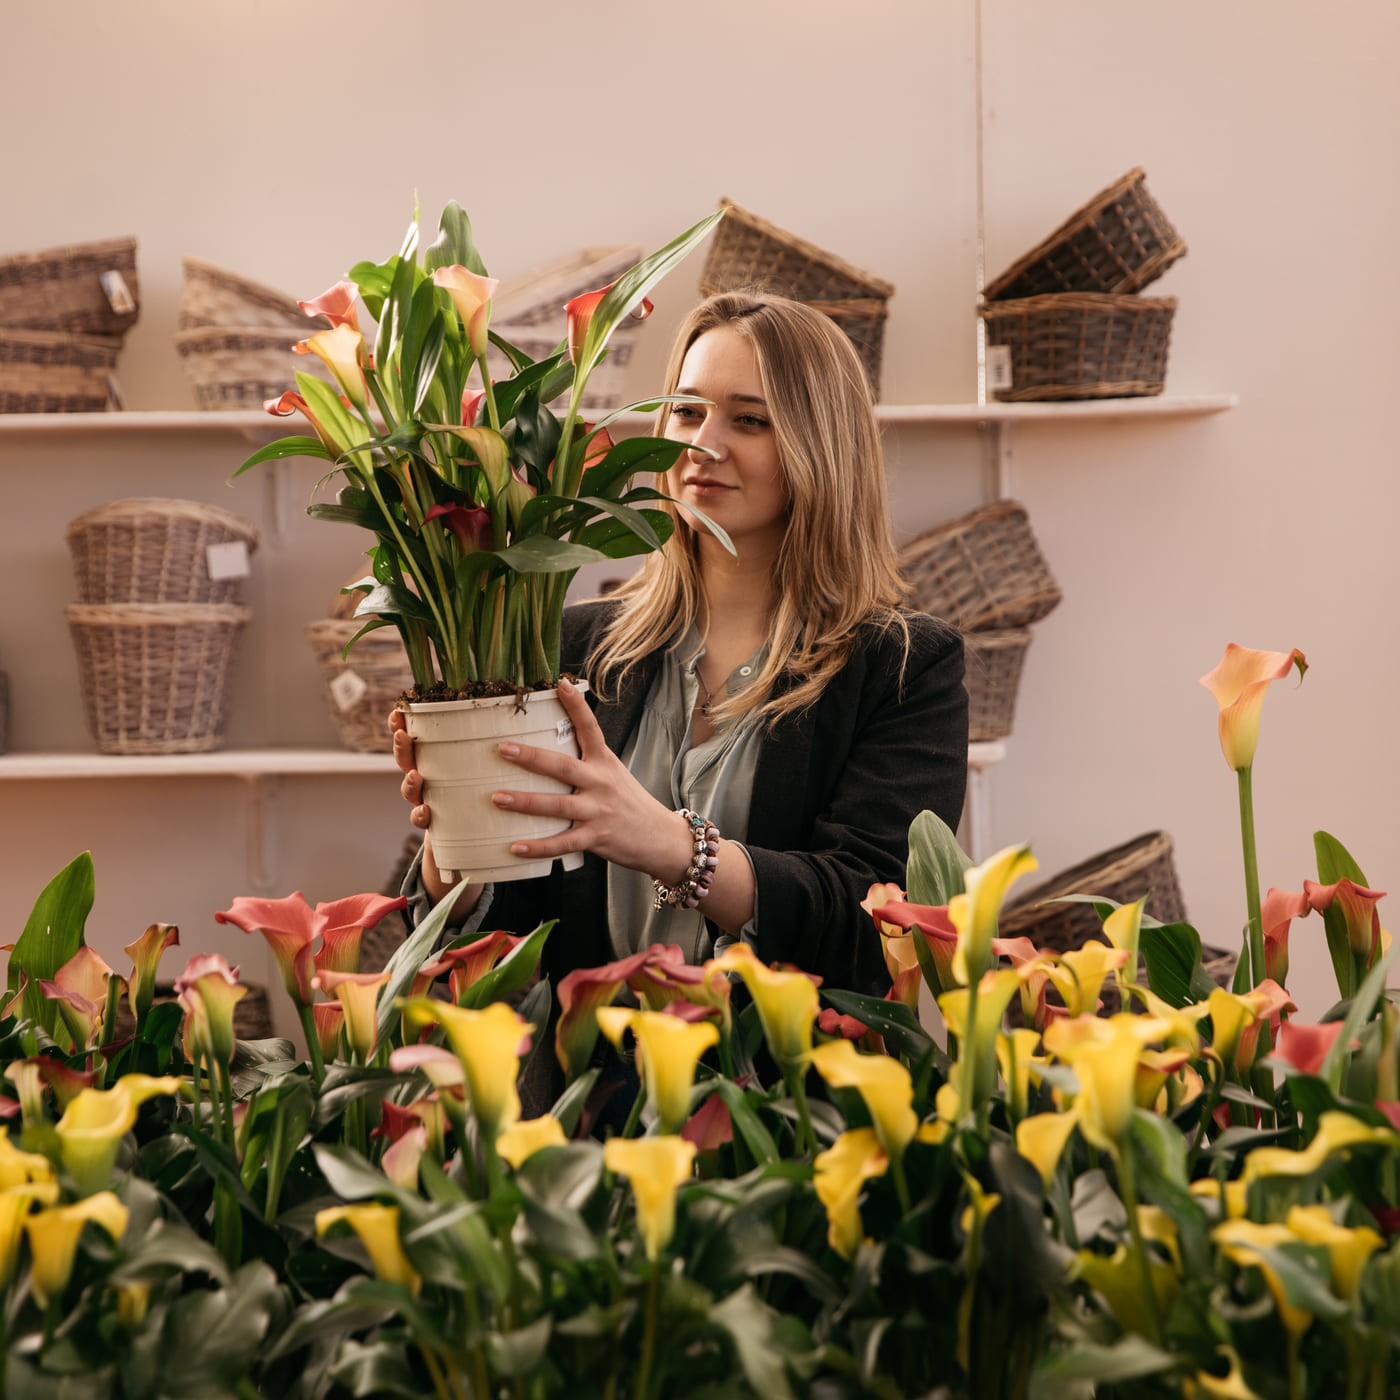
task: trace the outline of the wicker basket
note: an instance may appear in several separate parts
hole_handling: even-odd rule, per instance
[[[1028,936],[1039,949],[1060,952],[1075,949],[1102,932],[1102,924],[1092,904],[1056,904],[1044,902],[1071,894],[1102,895],[1124,904],[1148,894],[1145,912],[1164,923],[1186,919],[1172,855],[1172,839],[1166,832],[1150,832],[1093,857],[1020,894],[999,916],[999,932],[1002,937]]]
[[[997,400],[1012,402],[1154,395],[1163,391],[1175,299],[1087,293],[1074,293],[987,304],[983,309],[988,346],[1007,345],[1011,355],[1012,387],[995,393]]]
[[[161,754],[207,751],[221,746],[230,660],[239,628],[251,617],[249,609],[236,605],[132,604],[72,604],[65,611],[77,655],[83,698],[90,730],[100,753]]]
[[[136,271],[136,239],[127,237],[62,247],[0,258],[0,326],[92,335],[122,336],[139,315],[139,284]],[[111,295],[104,286],[103,276],[110,273],[120,274],[120,283],[112,286]]]
[[[185,257],[178,323],[180,331],[208,327],[291,329],[298,331],[297,339],[303,338],[311,324],[293,297],[196,257]]]
[[[208,327],[177,332],[176,345],[193,384],[197,406],[207,410],[262,408],[266,400],[276,398],[295,385],[295,375],[299,370],[330,378],[317,356],[295,354],[291,347],[308,333],[305,323],[301,328],[274,329],[268,328]]]
[[[983,293],[987,301],[1026,298],[1058,292],[1128,293],[1144,288],[1187,252],[1186,244],[1146,189],[1144,170],[1135,168],[1092,198],[1044,240],[989,283]]]
[[[1023,628],[965,634],[965,685],[969,700],[969,737],[971,741],[989,741],[1007,737],[1012,733],[1015,706],[1025,655],[1031,640],[1031,633]]]
[[[900,570],[913,588],[915,606],[966,631],[1027,627],[1048,615],[1061,601],[1061,593],[1035,541],[1024,505],[1004,499],[925,532],[902,545],[899,555]]]
[[[623,406],[626,381],[637,335],[642,329],[642,323],[629,318],[623,321],[609,337],[606,354],[590,375],[581,403],[582,410],[588,414],[609,412]],[[537,362],[553,353],[562,345],[562,319],[559,325],[492,322],[491,330]],[[493,346],[489,352],[488,363],[495,379],[508,377],[514,373],[505,356]],[[567,403],[568,392],[552,402],[557,410]]]
[[[241,579],[210,577],[209,546],[242,542],[249,552],[257,548],[258,534],[253,524],[230,512],[194,501],[154,498],[135,498],[107,503],[73,519],[66,531],[81,603],[93,604],[140,603],[228,604],[239,601]]]
[[[392,736],[388,728],[388,714],[403,692],[411,688],[415,680],[401,639],[396,628],[383,628],[370,633],[357,642],[346,659],[342,659],[343,648],[364,624],[365,619],[343,620],[330,618],[308,624],[304,632],[316,654],[326,690],[330,714],[342,745],[356,752],[392,752]]]
[[[113,373],[121,346],[120,338],[31,330],[16,330],[0,327],[0,413],[56,413],[105,411],[120,399]]]
[[[706,295],[732,290],[761,289],[802,301],[834,320],[852,341],[864,365],[873,392],[878,396],[887,301],[894,293],[894,285],[723,198],[720,205],[729,211],[716,229],[701,278],[701,291]]]

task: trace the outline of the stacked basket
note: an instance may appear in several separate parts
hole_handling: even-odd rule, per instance
[[[502,285],[492,301],[491,331],[538,362],[562,347],[566,331],[565,306],[574,297],[609,286],[640,259],[643,250],[637,245],[587,246]],[[627,372],[642,322],[627,317],[609,338],[607,355],[589,379],[581,406],[586,413],[607,412],[622,406]],[[507,378],[512,372],[504,353],[492,346],[487,361],[495,378]]]
[[[294,299],[262,284],[198,258],[183,259],[183,279],[176,346],[194,386],[196,402],[202,410],[261,409],[267,399],[275,399],[294,385],[297,370],[325,376],[315,356],[296,356],[291,347],[315,330]]]
[[[251,614],[238,600],[241,577],[247,574],[247,554],[257,546],[257,532],[249,522],[217,508],[190,501],[144,498],[110,502],[71,521],[67,534],[81,601],[65,609],[77,656],[87,721],[100,753],[163,754],[212,750],[221,745],[231,656],[238,632]]]
[[[135,265],[136,239],[127,237],[0,258],[0,413],[89,412],[122,407],[114,371],[126,332],[137,318],[139,285]]]
[[[1146,189],[1144,170],[1136,168],[1102,191],[986,287],[982,309],[988,347],[988,378],[996,398],[1005,401],[1056,400],[1160,394],[1163,390],[1175,298],[1148,298],[1135,295],[1187,252],[1186,244]],[[993,365],[998,348],[1009,364]]]
[[[901,571],[911,587],[913,605],[958,627],[963,632],[966,652],[965,684],[969,695],[970,738],[974,741],[998,740],[1011,734],[1023,662],[1031,640],[1029,628],[1057,606],[1062,596],[1032,533],[1024,505],[1004,499],[926,532],[902,545],[899,558]]]
[[[724,199],[720,202],[729,211],[715,231],[701,279],[701,292],[707,295],[734,290],[764,290],[804,302],[836,322],[851,340],[864,366],[872,393],[878,398],[887,304],[895,289],[892,284]]]

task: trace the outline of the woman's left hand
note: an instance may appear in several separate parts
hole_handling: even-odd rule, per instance
[[[573,724],[580,749],[580,758],[528,745],[501,743],[500,755],[530,772],[555,779],[575,790],[571,793],[544,793],[503,790],[491,794],[494,805],[503,809],[570,820],[573,826],[555,836],[512,844],[513,854],[539,859],[587,850],[615,864],[643,872],[668,884],[680,880],[691,859],[692,840],[686,820],[657,801],[608,747],[601,730],[580,689],[561,678],[559,699]]]

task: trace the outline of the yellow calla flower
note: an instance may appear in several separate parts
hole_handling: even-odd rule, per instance
[[[1160,1244],[1166,1249],[1178,1271],[1182,1266],[1178,1229],[1173,1218],[1157,1205],[1143,1204],[1138,1207],[1139,1232],[1144,1240]]]
[[[1178,1047],[1187,1049],[1194,1057],[1200,1051],[1200,1035],[1197,1023],[1210,1013],[1207,1003],[1192,1003],[1180,1008],[1173,1007],[1144,986],[1137,985],[1132,994],[1142,1001],[1146,1015],[1165,1024],[1161,1040],[1167,1048]]]
[[[24,1225],[28,1235],[32,1260],[30,1289],[41,1308],[62,1293],[72,1273],[78,1243],[84,1225],[90,1221],[96,1223],[116,1242],[120,1242],[128,1224],[129,1214],[127,1207],[110,1191],[104,1191],[68,1206],[50,1208],[25,1218]]]
[[[329,329],[320,331],[291,347],[298,354],[314,354],[328,367],[343,394],[362,412],[368,409],[368,387],[362,364],[366,352],[363,336],[356,327],[342,323]]]
[[[814,1161],[814,1188],[829,1217],[828,1240],[832,1248],[844,1258],[849,1259],[864,1238],[863,1224],[859,1212],[859,1200],[865,1180],[885,1174],[890,1159],[873,1128],[859,1128],[843,1132],[831,1147],[818,1155]]]
[[[638,1222],[648,1259],[656,1260],[669,1242],[675,1230],[675,1198],[678,1188],[690,1178],[696,1149],[692,1143],[673,1135],[636,1139],[612,1138],[604,1144],[604,1164],[607,1169],[626,1177],[631,1185]]]
[[[967,1024],[970,993],[968,987],[959,987],[942,994],[937,1000],[949,1031],[958,1037],[960,1048],[960,1070],[970,1064],[975,1067],[976,1084],[966,1084],[960,1079],[964,1111],[972,1111],[994,1091],[996,1078],[996,1045],[1007,1006],[1017,993],[1020,983],[1017,973],[1009,968],[985,973],[979,981],[974,1024],[969,1028]]]
[[[403,1286],[415,1297],[421,1288],[421,1278],[408,1259],[400,1242],[398,1228],[400,1211],[398,1207],[369,1202],[352,1204],[324,1209],[317,1212],[315,1222],[317,1237],[322,1236],[337,1223],[344,1222],[351,1226],[368,1253],[378,1279]]]
[[[1035,1067],[1047,1061],[1042,1057],[1037,1057],[1034,1052],[1040,1041],[1040,1032],[1026,1028],[1015,1028],[1008,1034],[998,1034],[996,1042],[997,1063],[1007,1087],[1007,1107],[1013,1119],[1018,1120],[1025,1116],[1028,1109],[1031,1077]]]
[[[118,1286],[118,1321],[127,1332],[138,1332],[144,1323],[148,1309],[152,1285],[143,1283],[126,1283]]]
[[[1142,916],[1146,900],[1145,896],[1133,903],[1125,904],[1114,910],[1103,921],[1103,931],[1113,947],[1127,953],[1125,968],[1119,971],[1119,981],[1136,980],[1137,975]]]
[[[496,1151],[513,1168],[518,1168],[534,1153],[546,1147],[565,1144],[567,1140],[563,1127],[557,1118],[547,1114],[537,1118],[516,1122],[502,1132],[496,1140]]]
[[[786,1073],[803,1065],[812,1048],[812,1026],[819,1011],[819,994],[816,986],[805,973],[772,969],[760,961],[747,944],[736,943],[721,955],[705,964],[706,980],[711,973],[737,971],[743,979],[756,1006],[769,1048],[780,1068]]]
[[[1222,1198],[1222,1185],[1213,1179],[1203,1178],[1191,1182],[1189,1188],[1191,1193],[1206,1202],[1215,1204],[1222,1219],[1240,1219],[1246,1215],[1248,1184],[1243,1178],[1223,1183],[1223,1203]]]
[[[1151,1336],[1154,1324],[1143,1293],[1137,1260],[1126,1244],[1120,1243],[1110,1257],[1083,1250],[1078,1252],[1072,1268],[1072,1276],[1082,1280],[1102,1296],[1124,1332],[1134,1332],[1142,1336]],[[1169,1312],[1179,1285],[1178,1275],[1170,1264],[1156,1257],[1149,1257],[1149,1274],[1157,1302],[1158,1316],[1164,1316]]]
[[[1259,1400],[1259,1396],[1245,1382],[1241,1369],[1238,1353],[1232,1348],[1223,1345],[1215,1349],[1228,1359],[1230,1369],[1226,1377],[1216,1377],[1205,1371],[1197,1371],[1194,1377],[1183,1378],[1182,1389],[1185,1400],[1195,1400],[1199,1396],[1207,1397],[1211,1400]]]
[[[156,1078],[142,1074],[131,1074],[122,1077],[112,1088],[105,1090],[85,1088],[74,1097],[56,1126],[64,1166],[71,1175],[80,1194],[88,1195],[105,1190],[109,1186],[117,1154],[123,1137],[135,1126],[139,1105],[155,1095],[179,1093],[182,1080],[169,1076]]]
[[[1008,890],[1015,880],[1037,869],[1038,865],[1027,846],[1007,847],[980,864],[969,868],[964,875],[965,892],[948,901],[948,914],[959,934],[952,962],[953,975],[965,986],[982,976],[993,964],[992,940],[996,935],[997,919]]]
[[[1073,1108],[1064,1111],[1041,1113],[1024,1118],[1017,1124],[1015,1133],[1017,1152],[1033,1164],[1040,1173],[1044,1189],[1048,1188],[1066,1144],[1075,1127],[1079,1124],[1079,1113]]]
[[[659,1116],[661,1133],[677,1133],[690,1115],[691,1092],[698,1063],[704,1052],[718,1043],[719,1031],[711,1020],[689,1022],[664,1012],[639,1011],[623,1007],[603,1007],[596,1012],[599,1027],[613,1044],[620,1047],[624,1034],[630,1028],[637,1044],[640,1069],[648,1100]]]
[[[1332,1291],[1351,1303],[1357,1298],[1367,1259],[1385,1242],[1376,1231],[1366,1226],[1351,1228],[1337,1224],[1326,1205],[1292,1206],[1284,1222],[1294,1234],[1308,1243],[1325,1246],[1330,1254]]]
[[[1207,1004],[1213,1027],[1212,1047],[1222,1062],[1228,1065],[1234,1062],[1241,1038],[1247,1026],[1253,1023],[1257,1014],[1254,1006],[1250,1000],[1221,988],[1217,988],[1210,993]]]
[[[35,1180],[0,1188],[0,1292],[6,1288],[14,1275],[22,1232],[32,1204],[36,1201],[43,1205],[53,1205],[58,1199],[59,1189],[54,1181]]]
[[[39,1154],[25,1152],[14,1145],[9,1139],[7,1127],[0,1126],[0,1189],[22,1186],[30,1182],[53,1180],[52,1166],[47,1158]]]
[[[378,1036],[377,1003],[380,990],[388,983],[391,974],[386,971],[376,974],[321,970],[312,981],[312,986],[327,993],[338,1001],[344,1012],[343,1027],[350,1048],[362,1064],[368,1062],[374,1053]]]
[[[912,1107],[913,1089],[911,1076],[903,1064],[887,1055],[861,1055],[850,1041],[843,1039],[829,1042],[812,1050],[811,1063],[832,1088],[854,1088],[860,1093],[882,1147],[891,1159],[899,1159],[919,1128],[918,1118]]]
[[[1182,1049],[1162,1051],[1143,1048],[1139,1053],[1135,1082],[1135,1098],[1138,1106],[1145,1109],[1153,1109],[1169,1077],[1186,1067],[1189,1053]]]
[[[1258,1267],[1263,1275],[1284,1326],[1295,1338],[1300,1337],[1313,1322],[1313,1314],[1289,1304],[1283,1285],[1274,1271],[1263,1259],[1261,1251],[1294,1241],[1298,1238],[1285,1224],[1260,1224],[1244,1219],[1232,1219],[1216,1225],[1212,1231],[1212,1237],[1225,1255],[1241,1267]]]
[[[478,1011],[421,996],[402,1003],[409,1022],[418,1025],[435,1021],[443,1026],[449,1045],[463,1066],[471,1107],[483,1134],[493,1143],[503,1129],[520,1118],[520,1102],[516,1086],[522,1042],[531,1026],[505,1003],[493,1003]]]
[[[1058,1019],[1047,1028],[1044,1039],[1048,1049],[1074,1068],[1080,1086],[1074,1102],[1081,1115],[1081,1127],[1088,1141],[1101,1148],[1115,1151],[1127,1132],[1136,1105],[1135,1092],[1138,1059],[1145,1040],[1161,1030],[1147,1018],[1122,1014],[1103,1020],[1098,1018]]]
[[[1123,968],[1130,956],[1126,950],[1109,946],[1097,941],[1090,941],[1078,949],[1061,954],[1047,970],[1047,975],[1060,993],[1070,1017],[1094,1014],[1097,1008],[1102,985],[1109,972]]]
[[[1332,1155],[1356,1145],[1379,1144],[1393,1149],[1400,1140],[1389,1128],[1372,1128],[1342,1111],[1333,1110],[1320,1114],[1318,1129],[1308,1146],[1300,1150],[1272,1147],[1257,1147],[1246,1157],[1241,1179],[1245,1186],[1262,1177],[1275,1176],[1305,1176],[1321,1168]]]

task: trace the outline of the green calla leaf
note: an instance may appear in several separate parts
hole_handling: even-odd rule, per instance
[[[716,1089],[729,1111],[732,1126],[742,1139],[750,1153],[758,1163],[776,1163],[781,1157],[773,1138],[758,1116],[747,1092],[728,1080],[720,1080]]]
[[[934,813],[926,810],[917,815],[911,824],[908,835],[909,853],[906,875],[907,896],[911,903],[936,907],[943,906],[964,889],[964,872],[973,865],[971,858],[962,850],[952,829]]]
[[[1066,1349],[1046,1352],[1033,1370],[1030,1391],[1031,1400],[1061,1400],[1067,1393],[1067,1387],[1077,1381],[1108,1385],[1136,1379],[1170,1370],[1179,1364],[1177,1357],[1152,1345],[1144,1338],[1134,1333],[1129,1333],[1113,1343],[1078,1342]]]
[[[614,487],[636,475],[662,473],[670,469],[685,448],[683,442],[647,437],[635,437],[622,440],[609,449],[603,458],[589,467],[582,476],[579,487],[581,495],[606,496],[614,494]]]
[[[423,964],[429,961],[436,944],[446,927],[458,898],[467,886],[467,881],[462,881],[452,887],[398,948],[384,968],[390,975],[389,980],[381,991],[377,1005],[377,1044],[382,1042],[390,1026],[398,1020],[400,1012],[394,1002],[405,995]]]
[[[38,1023],[50,1037],[62,1035],[67,1044],[66,1032],[59,1031],[58,1005],[44,996],[38,983],[42,980],[52,980],[57,972],[83,945],[85,924],[96,894],[94,871],[90,852],[83,852],[51,879],[39,896],[8,959],[8,990],[17,991],[22,974],[28,978],[20,1015]]]
[[[498,349],[507,359],[518,374],[528,369],[534,362],[521,350],[492,330],[488,332],[490,343]]]
[[[464,1007],[477,1010],[524,987],[536,970],[546,941],[558,920],[550,920],[535,929],[524,941],[518,944],[493,968],[466,989],[458,1004]]]
[[[909,1007],[900,1002],[873,996],[823,987],[821,997],[839,1012],[853,1017],[884,1038],[888,1047],[901,1057],[918,1064],[932,1049],[935,1068],[946,1078],[952,1063],[922,1027]]]
[[[585,565],[603,561],[612,556],[602,550],[579,542],[565,541],[542,535],[533,535],[494,553],[496,558],[517,573],[548,573],[569,572]]]
[[[1335,1039],[1324,1060],[1319,1075],[1330,1084],[1334,1091],[1339,1090],[1342,1068],[1350,1054],[1352,1042],[1360,1036],[1362,1028],[1370,1018],[1385,989],[1386,974],[1400,949],[1400,944],[1395,944],[1370,969],[1355,996],[1343,1022],[1342,1030]]]
[[[552,1333],[552,1317],[548,1313],[528,1325],[506,1333],[489,1333],[486,1339],[487,1353],[494,1373],[510,1377],[524,1377],[533,1374],[543,1361]]]
[[[587,1099],[601,1073],[601,1069],[596,1067],[585,1071],[569,1084],[552,1107],[551,1112],[560,1122],[566,1135],[572,1137],[576,1132]]]
[[[481,277],[487,275],[485,266],[476,247],[470,220],[466,213],[456,201],[449,201],[442,210],[437,238],[424,252],[424,265],[430,273],[441,267],[461,266]]]
[[[336,1351],[335,1358],[327,1369],[328,1377],[355,1397],[372,1397],[377,1400],[383,1397],[400,1396],[410,1400],[421,1400],[422,1386],[409,1363],[406,1345],[379,1340],[365,1344],[348,1337]]]
[[[300,456],[331,460],[331,455],[318,437],[294,435],[275,440],[256,450],[229,476],[230,482],[249,469],[264,462],[279,460],[295,456]]]
[[[318,1133],[341,1115],[351,1103],[367,1098],[377,1100],[385,1095],[401,1081],[402,1077],[391,1070],[372,1066],[333,1064],[328,1067],[316,1100],[312,1124]]]
[[[581,528],[575,532],[575,540],[596,550],[603,557],[613,559],[624,558],[651,551],[651,546],[637,535],[625,522],[610,518]],[[674,533],[675,523],[671,516],[659,511],[645,510],[639,512],[651,525],[655,534],[663,544]]]
[[[403,586],[398,584],[380,583],[365,595],[357,607],[354,616],[358,618],[372,615],[379,616],[403,616],[426,622],[434,621],[432,612],[422,600]]]

